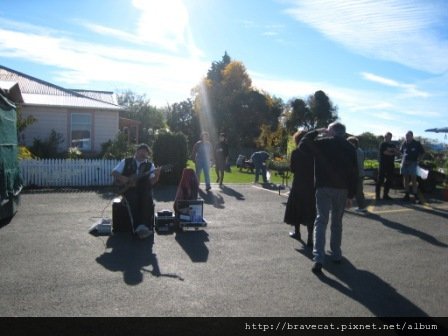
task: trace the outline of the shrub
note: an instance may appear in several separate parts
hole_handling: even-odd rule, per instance
[[[58,158],[61,156],[58,150],[60,144],[64,142],[64,139],[61,133],[59,133],[52,129],[49,136],[47,140],[42,140],[38,138],[34,138],[33,143],[31,147],[31,152],[39,158]]]
[[[18,158],[21,160],[27,160],[34,159],[34,157],[30,150],[24,146],[19,146]]]
[[[116,135],[115,140],[110,140],[107,142],[102,144],[102,148],[101,155],[104,159],[122,159],[128,157],[134,156],[135,149],[132,145],[128,143],[128,139],[126,133],[121,132]]]
[[[82,155],[82,153],[78,147],[69,147],[68,150],[67,154],[67,158],[72,159],[77,159],[81,157]]]
[[[182,133],[162,133],[158,134],[153,146],[153,159],[156,166],[159,166],[169,164],[173,165],[172,169],[170,174],[162,174],[160,177],[159,183],[164,184],[178,184],[180,180],[183,168],[185,168],[187,163],[187,137]]]

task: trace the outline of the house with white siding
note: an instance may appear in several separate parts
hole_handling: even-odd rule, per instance
[[[123,108],[118,105],[116,96],[113,92],[66,89],[61,87],[0,65],[0,85],[3,90],[11,90],[11,96],[18,97],[15,102],[23,117],[33,116],[37,121],[29,125],[20,136],[21,143],[28,147],[32,146],[34,139],[47,140],[52,130],[62,135],[64,141],[59,146],[59,151],[67,151],[69,147],[78,147],[84,154],[95,154],[101,151],[101,145],[109,140],[113,139],[119,131],[119,111]]]

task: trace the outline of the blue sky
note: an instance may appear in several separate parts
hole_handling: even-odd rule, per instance
[[[367,131],[379,135],[391,130],[395,139],[402,138],[407,130],[413,130],[415,135],[448,142],[444,135],[424,132],[428,128],[448,126],[448,0],[413,1],[409,0],[244,0],[70,0],[62,1],[0,0],[0,64],[67,88],[120,91],[129,89],[147,97],[153,105],[164,106],[190,98],[191,89],[205,76],[213,61],[219,61],[225,52],[245,65],[255,87],[287,101],[293,98],[304,98],[322,89],[338,107],[338,115],[351,134],[359,134]]]

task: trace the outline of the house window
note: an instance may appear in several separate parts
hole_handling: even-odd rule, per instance
[[[71,116],[71,147],[78,147],[82,151],[90,151],[92,148],[92,118],[91,114],[81,113],[72,113]]]

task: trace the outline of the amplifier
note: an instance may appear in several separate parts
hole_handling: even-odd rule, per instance
[[[172,212],[173,211],[167,210],[157,211],[155,218],[155,229],[158,234],[165,233],[171,233],[174,231],[175,227],[175,217]]]
[[[119,232],[132,232],[132,226],[129,212],[126,205],[124,200],[120,197],[113,200],[112,209],[112,230],[114,233]]]

